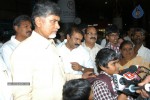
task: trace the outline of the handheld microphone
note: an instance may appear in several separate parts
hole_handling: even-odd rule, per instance
[[[133,80],[137,78],[137,75],[134,73],[137,71],[137,67],[134,65],[133,65],[128,68],[122,71],[118,74],[113,74],[113,80],[115,84],[115,87],[117,91],[123,91],[121,90],[125,89],[126,86],[128,85],[128,86],[133,83],[135,82],[131,80]]]
[[[147,84],[143,85],[145,86],[141,86],[139,87],[132,84],[127,88],[124,89],[128,89],[130,92],[134,93],[132,92],[136,92],[136,90],[140,90],[143,89],[147,92],[150,93],[150,83]]]
[[[115,87],[115,88],[117,91],[121,91],[126,87],[127,81],[126,83],[127,80],[121,75],[117,74],[113,74],[113,80]]]
[[[131,80],[135,79],[139,81],[141,80],[141,77],[138,75],[137,70],[138,72],[138,67],[135,65],[131,65],[130,67],[121,71],[120,72],[119,74],[123,76],[128,80]]]
[[[128,72],[134,73],[135,72],[138,70],[138,67],[134,65],[131,65],[130,67],[119,72],[120,75],[122,75]]]

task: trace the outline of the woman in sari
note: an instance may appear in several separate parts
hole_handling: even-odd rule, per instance
[[[127,41],[123,41],[125,42],[122,42],[120,46],[120,50],[121,56],[119,60],[119,70],[123,70],[130,67],[132,65],[136,65],[143,66],[149,69],[150,65],[149,63],[144,61],[140,56],[136,56],[136,54],[134,52],[134,47],[132,43],[133,42]],[[145,76],[145,74],[141,73],[140,75],[141,77]],[[145,68],[144,71],[146,71]]]

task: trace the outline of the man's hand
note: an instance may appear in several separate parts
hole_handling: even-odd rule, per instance
[[[93,72],[86,72],[82,74],[82,78],[85,79],[93,77],[97,77],[96,76]]]
[[[73,70],[78,71],[82,71],[82,66],[80,65],[76,62],[71,62],[72,68]]]
[[[144,98],[149,98],[150,96],[147,92],[142,89],[143,90],[138,90],[135,92],[142,94],[140,95]],[[143,86],[148,83],[150,82],[150,75],[146,77],[142,82],[137,85],[142,86]]]

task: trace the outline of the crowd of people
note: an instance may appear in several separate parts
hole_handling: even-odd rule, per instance
[[[59,22],[61,10],[57,4],[49,1],[43,1],[35,4],[33,9],[31,18],[26,15],[21,15],[15,18],[13,24],[13,28],[15,32],[11,39],[3,44],[0,49],[0,100],[132,100],[136,98],[121,92],[120,94],[116,89],[113,80],[113,74],[119,74],[119,72],[128,68],[132,65],[137,65],[145,67],[144,73],[140,73],[139,76],[142,81],[137,86],[142,86],[150,82],[150,76],[145,72],[146,68],[149,72],[150,67],[150,50],[144,46],[145,44],[145,37],[146,31],[141,28],[132,28],[132,30],[128,31],[128,36],[120,39],[120,31],[116,25],[111,25],[106,28],[105,34],[105,38],[98,45],[98,33],[97,29],[93,26],[89,26],[83,31],[77,25],[73,25],[69,27],[67,31],[63,32],[57,32],[60,28]],[[143,98],[149,98],[149,94],[143,90],[138,90],[137,93]],[[60,35],[59,39],[55,39],[57,33]]]

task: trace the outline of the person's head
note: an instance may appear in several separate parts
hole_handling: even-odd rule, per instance
[[[20,42],[24,40],[30,36],[32,32],[32,27],[31,18],[29,16],[25,15],[21,15],[17,17],[16,17],[13,22],[13,28],[15,31],[15,32],[16,37],[15,37],[19,42],[20,40]]]
[[[92,96],[93,94],[92,93],[91,86],[88,80],[84,79],[75,79],[71,80],[65,83],[65,85],[63,87],[63,100],[92,100],[93,97]]]
[[[129,29],[127,30],[127,34],[131,39],[132,33],[133,35],[134,28],[132,25],[130,28],[129,26]]]
[[[120,50],[122,57],[129,60],[134,57],[134,50],[133,43],[130,41],[128,41],[126,40],[122,42],[120,46]]]
[[[95,44],[97,40],[97,31],[95,27],[91,26],[90,26],[85,29],[84,38],[86,43],[89,44]]]
[[[36,4],[35,5],[32,12],[32,20],[35,27],[35,31],[44,37],[48,39],[49,38],[55,38],[56,36],[56,34],[58,30],[60,27],[58,22],[60,21],[60,9],[58,5],[52,2],[48,1],[42,1],[44,2],[40,2]]]
[[[67,41],[66,46],[71,50],[76,48],[80,45],[83,38],[83,35],[81,30],[76,26],[74,26],[70,27],[67,31]]]
[[[104,71],[109,74],[111,75],[117,72],[118,70],[118,66],[117,65],[118,61],[118,57],[115,51],[111,49],[107,48],[104,48],[100,50],[97,54],[95,60],[98,71],[98,72],[103,71]]]
[[[143,44],[143,43],[145,39],[145,35],[146,31],[144,29],[140,28],[135,28],[132,35],[132,40],[135,45],[142,44]]]
[[[65,32],[62,31],[58,33],[60,36],[59,40],[62,42],[64,41],[65,38],[66,40],[66,36]]]
[[[108,26],[106,29],[106,38],[108,41],[109,42],[113,45],[116,45],[118,42],[119,34],[119,30],[117,26],[115,25],[110,25],[112,26]]]

